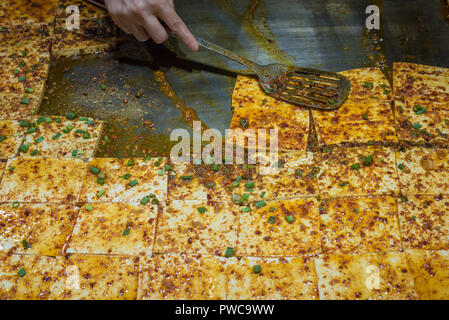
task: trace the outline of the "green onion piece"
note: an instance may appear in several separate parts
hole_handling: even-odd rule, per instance
[[[288,223],[292,224],[295,220],[295,219],[292,215],[288,215],[287,217],[286,215],[286,219]]]
[[[20,126],[23,127],[29,127],[30,125],[30,123],[28,121],[24,120],[20,120]]]
[[[225,251],[225,257],[230,258],[228,257],[233,257],[235,252],[235,249],[232,247],[227,247]]]
[[[133,159],[129,159],[127,165],[128,166],[134,166],[134,160]]]
[[[246,183],[245,186],[247,188],[254,188],[255,187],[255,183],[251,181],[250,181]]]
[[[266,202],[263,200],[259,200],[261,201],[257,201],[255,204],[256,207],[259,208],[260,208],[266,205]]]
[[[363,119],[366,120],[368,119],[368,112],[365,112],[362,116]]]
[[[151,200],[149,196],[146,196],[140,200],[140,204],[145,205],[149,203],[150,201]]]
[[[25,92],[28,93],[34,93],[35,90],[31,88],[25,88]]]
[[[59,132],[54,136],[53,137],[52,139],[54,140],[57,140],[62,134]]]
[[[76,118],[77,116],[77,114],[73,112],[69,112],[67,113],[66,114],[66,118],[70,120],[72,120]]]
[[[130,233],[130,229],[124,229],[122,233],[122,236],[128,236]]]
[[[133,187],[137,185],[138,184],[138,180],[132,180],[129,184],[130,187]]]
[[[354,213],[358,214],[360,212],[359,209],[355,208],[354,209]]]
[[[7,138],[6,135],[2,135],[1,137],[0,135],[0,142],[2,142]]]
[[[245,193],[242,195],[242,197],[244,201],[248,201],[249,199],[249,194]]]
[[[414,123],[416,124],[413,124],[413,128],[417,130],[421,128],[422,126],[422,125],[418,123]]]
[[[244,118],[241,118],[240,121],[240,126],[243,128],[247,128],[249,127],[249,123],[248,119]]]
[[[172,167],[170,165],[166,164],[164,166],[165,170],[170,171],[172,170]]]
[[[12,167],[9,167],[9,171],[11,172],[14,171],[15,167],[14,166],[10,166]]]
[[[30,128],[26,131],[26,135],[27,134],[35,133],[37,130],[37,128],[36,127],[32,127]]]
[[[197,209],[200,214],[203,214],[208,210],[204,207],[201,207],[197,208]]]
[[[412,216],[412,220],[416,220],[416,216]]]
[[[184,180],[192,180],[192,176],[181,176],[181,179]]]
[[[19,277],[21,277],[25,276],[27,272],[26,271],[24,268],[21,268],[17,273]]]
[[[52,122],[54,120],[50,117],[45,117],[45,122],[48,124]],[[72,127],[70,125],[67,127]]]
[[[104,179],[98,178],[97,181],[98,184],[103,185],[105,184],[105,180]]]
[[[18,81],[21,82],[25,82],[26,80],[26,76],[19,76]]]
[[[398,168],[401,170],[402,170],[406,167],[405,166],[403,163],[399,163],[401,164],[398,164]]]
[[[93,206],[89,204],[88,203],[85,207],[86,210],[88,211],[92,211],[93,210]]]
[[[164,176],[165,172],[165,170],[163,169],[159,169],[157,173],[159,176]]]
[[[259,274],[261,271],[261,266],[258,264],[253,266],[253,271],[255,274]]]
[[[361,167],[359,163],[354,163],[356,164],[351,165],[351,168],[354,170],[359,170]]]
[[[30,156],[35,156],[40,152],[36,149],[34,150],[30,153],[32,155]]]
[[[39,118],[36,122],[37,125],[39,125],[45,121],[45,117],[43,116]]]
[[[78,152],[77,148],[76,150],[75,148],[72,152],[72,156],[75,157],[77,156]]]
[[[347,182],[342,182],[338,185],[341,187],[348,186],[349,183]]]
[[[98,168],[93,166],[90,167],[90,172],[96,175],[100,173],[102,171]]]
[[[128,173],[124,175],[123,178],[124,179],[128,180],[128,179],[132,176]]]
[[[260,196],[262,199],[265,195],[266,193],[267,192],[263,191]]]
[[[275,210],[275,207],[270,207],[269,211],[272,212],[276,211]]]
[[[364,82],[362,85],[363,87],[371,89],[374,87],[373,83],[369,82]]]
[[[12,207],[13,208],[17,208],[21,205],[17,202],[13,202]]]
[[[241,212],[248,213],[246,212],[251,212],[251,208],[249,207],[242,207],[241,210]]]
[[[44,139],[44,137],[40,136],[42,137],[40,137],[36,139],[35,140],[36,145],[37,144],[43,141]]]
[[[270,216],[268,219],[268,223],[270,224],[274,224],[277,219],[276,216]]]
[[[87,117],[80,117],[79,120],[82,121],[87,121],[90,119]]]
[[[296,170],[295,175],[298,177],[302,177],[303,173],[304,172],[300,170]]]
[[[83,135],[83,138],[86,139],[90,139],[91,137],[92,136],[88,133],[86,131]]]
[[[27,240],[23,240],[22,243],[23,247],[26,249],[32,248],[31,247],[31,246]]]
[[[96,198],[100,198],[105,192],[105,189],[101,189],[103,190],[98,191],[96,195],[98,197]]]
[[[23,97],[20,102],[20,104],[28,105],[30,102],[30,98],[26,97]]]
[[[102,83],[100,86],[101,90],[106,90],[107,86],[106,85]]]
[[[22,153],[26,153],[28,151],[29,147],[29,145],[27,144],[22,144],[19,148],[19,149]]]
[[[372,164],[373,160],[373,156],[371,155],[367,156],[365,157],[364,155],[362,158],[364,167],[365,166],[370,166]]]

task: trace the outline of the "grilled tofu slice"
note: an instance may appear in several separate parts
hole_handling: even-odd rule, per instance
[[[434,149],[416,147],[396,152],[396,156],[397,170],[399,178],[401,193],[407,196],[420,194],[423,195],[432,195],[447,194],[449,186],[449,167],[448,163],[449,155],[448,151],[444,149]]]
[[[238,223],[237,224],[238,207],[232,204],[225,204],[214,202],[207,202],[195,200],[173,200],[164,207],[158,218],[157,230],[154,248],[154,252],[159,253],[207,254],[220,256],[224,255],[228,247],[235,248],[236,244]]]
[[[152,204],[142,205],[134,205],[114,203],[96,203],[94,204],[87,204],[82,207],[67,248],[67,253],[109,254],[116,255],[139,256],[151,256],[152,253],[158,207]]]
[[[449,249],[449,215],[448,211],[449,205],[449,196],[429,196],[415,195],[398,199],[398,210],[402,241],[404,248],[435,249]]]
[[[0,187],[0,202],[25,202],[42,203],[46,202],[53,203],[76,203],[79,199],[79,194],[86,169],[86,164],[81,160],[75,159],[35,158],[23,158],[21,157],[8,160],[6,167],[9,168],[14,167],[14,170],[5,170]]]
[[[78,209],[75,205],[37,204],[22,203],[14,205],[9,203],[0,205],[0,225],[5,227],[0,228],[0,252],[5,253],[15,253],[54,256],[63,254],[63,249],[67,242],[67,240],[71,234],[78,215]]]
[[[447,300],[449,297],[449,251],[445,250],[426,250],[412,249],[410,250],[406,250],[406,254],[410,269],[414,279],[415,289],[420,299],[425,300]]]
[[[154,195],[158,201],[165,201],[167,196],[167,174],[164,168],[166,162],[165,158],[158,159],[154,158],[147,161],[143,159],[129,159],[97,158],[90,160],[87,166],[88,171],[85,177],[81,194],[81,201],[86,202],[111,202],[138,203],[147,196]]]
[[[401,235],[399,229],[396,201],[396,198],[390,197],[373,196],[371,197],[352,197],[342,198],[325,201],[320,205],[320,227],[321,241],[324,252],[360,253],[381,252],[396,251],[401,249]]]
[[[21,153],[22,157],[36,157],[34,156],[61,158],[93,158],[102,131],[103,125],[103,121],[95,121],[86,117],[80,118],[84,121],[72,121],[59,116],[38,116],[36,117],[28,118],[29,125],[27,129],[24,143],[30,146],[27,152]]]
[[[0,120],[0,159],[8,159],[17,156],[22,140],[24,133],[26,129],[20,125],[22,124],[18,121],[8,120]]]
[[[398,179],[395,167],[394,153],[392,149],[378,146],[366,146],[368,147],[344,148],[335,148],[330,152],[324,152],[320,154],[318,162],[320,171],[318,175],[318,182],[320,190],[320,195],[324,198],[331,198],[349,196],[388,195],[395,195],[399,193]]]
[[[93,300],[97,299],[106,300],[135,300],[137,296],[139,265],[139,257],[133,257],[112,256],[90,255],[81,255],[75,254],[68,258],[64,257],[56,257],[54,274],[51,285],[51,293],[49,299],[54,300]]]
[[[157,255],[150,258],[142,258],[140,266],[138,299],[149,300],[172,299],[197,300],[207,300],[226,299],[226,280],[224,269],[226,263],[225,258],[202,256],[169,254],[171,255]]]
[[[319,203],[315,198],[308,199],[300,199],[281,201],[274,201],[256,204],[249,212],[249,207],[241,207],[241,211],[238,215],[239,221],[239,230],[237,246],[237,256],[254,256],[258,257],[277,256],[297,256],[300,254],[310,254],[319,252],[321,248],[320,241],[318,234],[319,230]]]
[[[315,259],[315,264],[317,269],[320,298],[322,300],[364,300],[368,299],[373,300],[394,300],[419,299],[414,288],[414,281],[404,252],[390,252],[388,253],[368,254],[324,255]]]
[[[0,300],[44,300],[48,299],[54,266],[55,258],[45,256],[29,255],[14,255],[0,254]]]
[[[260,258],[250,257],[238,259],[229,259],[224,272],[227,276],[227,299],[232,300],[307,300],[313,300],[318,299],[318,290],[317,277],[313,258],[302,256],[304,257],[286,258]]]

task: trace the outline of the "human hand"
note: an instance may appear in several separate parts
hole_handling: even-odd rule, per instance
[[[183,42],[191,51],[198,51],[198,44],[194,37],[182,20],[175,11],[173,0],[105,0],[105,4],[108,10],[110,15],[116,24],[127,34],[132,34],[140,41],[146,41],[151,37],[153,41],[159,44],[165,42],[169,36],[167,31],[158,19],[162,19],[172,32],[176,33]]]

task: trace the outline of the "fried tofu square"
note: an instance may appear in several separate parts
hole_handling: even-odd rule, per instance
[[[78,201],[82,182],[85,172],[86,165],[82,160],[76,159],[34,158],[24,158],[21,157],[8,160],[7,165],[8,168],[14,167],[14,170],[9,170],[5,171],[0,187],[0,202],[25,202],[42,203],[46,202],[53,203],[73,203]]]
[[[401,151],[396,152],[396,160],[401,191],[402,194],[407,195],[421,194],[424,195],[432,195],[447,194],[449,186],[449,168],[448,164],[449,154],[447,150],[443,149],[434,149],[414,147]]]
[[[449,96],[449,69],[438,67],[419,64],[401,62],[393,63],[393,82],[395,99],[402,98],[409,99],[410,97],[417,98],[430,102],[442,103],[448,106]]]
[[[55,269],[51,287],[51,293],[49,299],[55,300],[135,300],[137,296],[139,265],[139,257],[133,257],[112,256],[90,255],[83,255],[73,254],[68,259],[65,257],[56,257]]]
[[[319,291],[321,300],[405,300],[418,298],[414,288],[414,281],[409,267],[404,252],[392,252],[388,253],[368,254],[323,255],[315,259],[315,263],[318,276]]]
[[[231,131],[227,131],[226,141],[229,145],[233,143],[238,146],[254,148],[261,137],[265,137],[266,141],[266,148],[276,150],[289,150],[306,151],[309,129],[309,111],[304,109],[289,107],[272,109],[251,107],[252,108],[235,108],[230,126]],[[277,131],[277,149],[274,142],[271,138],[272,130]]]
[[[347,101],[342,107],[334,111],[323,111],[313,110],[312,113],[316,130],[319,145],[330,145],[346,143],[389,142],[397,142],[394,118],[389,102],[374,100],[354,102]]]
[[[140,266],[139,287],[138,300],[182,299],[189,300],[209,300],[226,299],[226,280],[224,271],[225,263],[225,258],[196,255],[181,255],[171,254],[169,255],[156,255],[150,258],[142,258]]]
[[[318,235],[319,229],[319,203],[315,198],[308,199],[300,199],[281,201],[273,201],[255,205],[254,208],[248,207],[241,207],[241,211],[238,216],[239,220],[239,230],[237,246],[237,256],[254,256],[258,257],[281,256],[296,256],[300,254],[310,254],[320,252],[320,240]]]
[[[330,111],[311,110],[314,121],[319,145],[329,145],[347,143],[388,142],[397,142],[393,112],[390,103],[392,100],[392,96],[388,81],[378,68],[362,68],[341,72],[341,74],[347,76],[351,82],[351,91],[347,101],[340,108]]]
[[[14,205],[9,203],[0,205],[0,252],[7,253],[16,253],[54,256],[63,254],[62,250],[66,244],[67,240],[71,234],[78,215],[78,208],[72,205],[38,204],[21,203]]]
[[[335,148],[329,152],[323,152],[319,155],[320,171],[318,175],[318,182],[320,190],[320,195],[324,198],[331,198],[349,196],[388,195],[395,195],[399,193],[398,179],[395,167],[394,151],[389,148],[378,146],[365,146],[367,147],[345,148]]]
[[[88,172],[85,177],[81,193],[81,201],[86,202],[109,202],[140,203],[145,197],[154,196],[159,201],[166,201],[167,193],[167,174],[164,168],[166,162],[166,158],[154,158],[149,160],[125,158],[120,159],[112,158],[96,158],[90,160],[87,166]]]
[[[249,257],[238,259],[234,258],[229,260],[226,266],[225,271],[227,278],[227,300],[253,300],[257,299],[262,300],[314,300],[318,299],[318,288],[314,262],[313,258],[305,256],[304,257],[288,258],[261,258]]]
[[[394,251],[401,249],[401,237],[398,220],[396,202],[396,198],[392,197],[383,197],[376,196],[372,197],[354,197],[342,198],[325,201],[320,208],[320,225],[321,241],[323,248],[323,252],[364,253]]]
[[[424,196],[416,195],[401,199],[398,199],[398,210],[402,241],[404,248],[437,249],[449,249],[449,198],[446,196]]]
[[[25,129],[21,126],[19,121],[9,120],[0,120],[0,159],[7,159],[15,157],[18,153],[22,140]]]
[[[255,181],[255,187],[256,199],[252,195],[251,200],[284,200],[309,197],[318,196],[319,192],[316,176],[317,167],[314,158],[313,153],[307,152],[294,152],[278,154],[277,163],[270,163],[257,166],[259,174]]]
[[[163,207],[162,211],[158,218],[157,230],[153,252],[160,253],[206,254],[220,256],[225,255],[227,247],[235,248],[236,246],[238,223],[237,224],[238,206],[231,204],[225,204],[214,202],[207,202],[195,200],[173,200]]]
[[[6,0],[2,0],[0,3],[0,27],[7,26],[29,24],[48,24],[54,21],[58,4],[58,0],[38,0],[28,1]]]
[[[12,93],[0,93],[0,105],[2,106],[0,109],[0,120],[17,119],[22,119],[34,115],[37,111],[40,105],[43,98],[43,91],[41,95],[30,94]]]
[[[55,57],[67,57],[75,55],[81,55],[101,53],[113,49],[118,42],[117,29],[110,18],[106,18],[102,19],[96,19],[92,20],[88,19],[80,19],[80,29],[68,30],[66,28],[65,20],[56,21],[55,31],[54,31],[51,51],[51,55]]]
[[[340,72],[338,73],[347,77],[351,83],[351,90],[348,98],[348,102],[365,102],[369,100],[380,101],[384,100],[388,101],[392,99],[392,91],[388,80],[379,68],[361,68],[357,69],[353,69]]]
[[[0,254],[0,300],[44,300],[48,299],[53,271],[55,259],[51,257],[32,255],[14,255]]]
[[[36,157],[34,156],[61,158],[71,158],[75,157],[84,158],[89,158],[93,157],[102,131],[103,121],[97,121],[87,118],[83,121],[73,121],[57,116],[38,116],[28,119],[29,124],[27,129],[24,143],[30,146],[27,152],[20,153],[24,157]]]
[[[114,203],[96,203],[94,204],[87,204],[82,207],[67,248],[67,253],[111,254],[116,255],[143,256],[142,255],[151,256],[153,244],[158,206],[152,204],[142,205],[134,205]]]
[[[43,24],[41,25],[23,25],[2,27],[2,31],[0,31],[0,41],[3,45],[0,49],[0,56],[5,57],[19,59],[27,59],[32,62],[41,58],[48,60],[50,56],[51,38],[52,31],[53,28],[48,25]]]
[[[449,104],[445,104],[434,102],[430,102],[413,97],[405,99],[401,98],[395,101],[396,115],[396,123],[399,140],[404,141],[418,143],[431,143],[437,146],[447,146],[449,141]]]
[[[449,251],[445,250],[427,250],[412,249],[406,250],[406,254],[412,275],[413,275],[415,289],[420,299],[425,300],[447,300],[449,297]]]
[[[25,48],[19,56],[10,57],[0,56],[0,76],[2,80],[0,83],[0,93],[5,94],[21,94],[23,98],[33,97],[37,98],[43,95],[45,89],[45,85],[49,69],[49,62],[48,57],[44,58],[39,56],[29,56]],[[21,103],[25,103],[21,99]]]

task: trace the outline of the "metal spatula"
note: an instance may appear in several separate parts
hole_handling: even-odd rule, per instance
[[[314,69],[291,66],[287,66],[280,64],[260,65],[244,57],[210,42],[195,36],[196,40],[200,46],[225,56],[238,62],[255,72],[259,78],[260,85],[266,93],[276,98],[304,107],[323,110],[333,110],[338,108],[344,103],[348,96],[350,91],[350,81],[344,76],[334,73]],[[106,10],[105,6],[93,0],[84,0],[88,2]],[[171,36],[178,37],[175,33],[168,31]]]
[[[223,55],[240,63],[255,72],[259,78],[260,85],[266,93],[276,98],[304,107],[325,110],[333,110],[339,108],[345,101],[349,95],[350,87],[350,81],[344,76],[334,73],[314,69],[291,66],[287,66],[280,64],[261,65],[210,42],[195,36],[200,46]],[[171,32],[170,35],[177,36]]]

